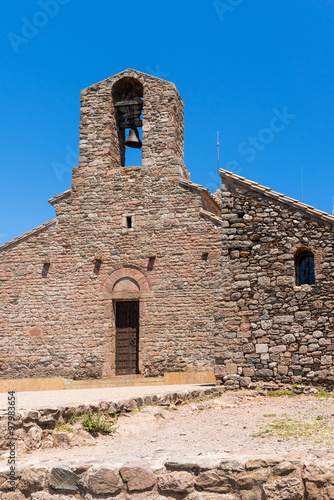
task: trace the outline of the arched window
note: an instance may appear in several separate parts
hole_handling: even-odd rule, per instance
[[[296,252],[295,257],[296,286],[299,286],[305,284],[311,285],[315,283],[314,260],[314,254],[308,249],[303,248]]]

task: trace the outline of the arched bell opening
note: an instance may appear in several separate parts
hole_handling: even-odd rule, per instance
[[[142,122],[143,100],[143,86],[137,79],[129,77],[125,77],[116,82],[113,87],[112,95],[116,118],[122,166],[138,166],[142,164]]]

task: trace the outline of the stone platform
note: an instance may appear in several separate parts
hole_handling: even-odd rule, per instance
[[[146,377],[142,375],[128,375],[116,376],[108,378],[75,380],[58,377],[59,378],[32,378],[10,379],[0,379],[0,393],[11,391],[20,392],[49,391],[57,391],[83,389],[93,389],[117,387],[154,386],[167,385],[202,384],[209,383],[216,383],[215,372],[212,369],[208,370],[181,372],[166,372],[163,376],[155,377]]]

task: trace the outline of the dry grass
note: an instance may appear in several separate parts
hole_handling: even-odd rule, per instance
[[[266,429],[252,437],[259,437],[263,439],[268,438],[280,438],[308,442],[317,444],[322,443],[328,445],[332,445],[334,442],[334,422],[332,418],[319,415],[314,419],[302,420],[286,416],[276,419],[266,425]]]

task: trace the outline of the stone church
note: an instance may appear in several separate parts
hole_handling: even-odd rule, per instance
[[[334,346],[333,310],[334,306],[334,217],[232,173],[221,170],[222,190],[214,194],[192,182],[183,160],[183,102],[174,84],[133,70],[127,70],[81,91],[80,149],[79,166],[73,170],[72,187],[48,201],[55,207],[56,218],[0,247],[0,378],[4,381],[11,379],[112,379],[118,377],[164,377],[168,380],[208,381],[220,379],[231,385],[237,380],[244,386],[259,379],[287,382],[332,382],[334,378],[333,356]],[[142,149],[142,165],[127,167],[125,161],[128,148]]]

